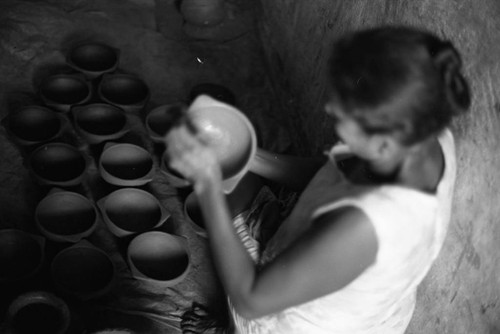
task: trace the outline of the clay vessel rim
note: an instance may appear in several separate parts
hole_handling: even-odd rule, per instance
[[[44,78],[41,82],[38,90],[40,95],[45,103],[50,106],[62,108],[69,109],[65,111],[69,111],[70,106],[82,104],[90,100],[92,93],[92,89],[91,84],[79,75],[77,74],[55,74]],[[86,97],[79,101],[72,103],[62,103],[51,99],[47,97],[43,93],[43,86],[48,82],[52,80],[61,79],[61,78],[73,80],[82,83],[87,89],[87,93]]]
[[[118,195],[122,193],[133,192],[147,197],[153,200],[157,204],[160,211],[160,217],[158,223],[151,228],[157,228],[163,225],[171,215],[162,204],[160,200],[150,192],[141,189],[133,188],[123,188],[114,191],[106,196],[98,200],[96,203],[106,225],[115,236],[120,237],[140,233],[137,231],[132,231],[124,229],[115,224],[110,218],[108,214],[107,205],[108,201],[114,200]]]
[[[51,192],[40,201],[37,206],[35,210],[35,219],[37,226],[43,235],[47,238],[53,241],[60,242],[68,242],[75,243],[92,234],[96,228],[99,218],[99,213],[95,204],[88,198],[78,193],[64,190],[60,190],[56,192]],[[39,217],[39,213],[40,209],[46,202],[51,200],[56,197],[60,197],[62,196],[70,196],[75,197],[90,205],[93,210],[95,214],[94,220],[88,229],[82,232],[78,233],[64,235],[53,232],[45,228],[45,226],[40,222]]]

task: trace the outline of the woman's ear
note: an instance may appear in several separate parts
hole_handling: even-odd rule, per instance
[[[392,136],[384,134],[375,134],[372,139],[375,146],[375,152],[378,157],[386,159],[393,157],[399,153],[401,149],[401,144]]]

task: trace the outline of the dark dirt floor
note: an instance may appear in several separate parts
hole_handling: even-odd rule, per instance
[[[162,148],[152,143],[145,130],[143,121],[146,114],[155,106],[180,101],[187,102],[191,87],[206,82],[220,84],[231,89],[236,97],[236,104],[252,121],[258,134],[259,146],[282,152],[293,150],[287,132],[277,114],[270,82],[261,54],[259,37],[255,25],[256,1],[226,0],[226,19],[219,26],[202,28],[185,24],[173,0],[83,1],[79,0],[13,1],[8,0],[0,2],[0,119],[26,105],[43,105],[37,93],[40,80],[53,73],[71,73],[65,63],[65,56],[72,46],[83,41],[99,41],[113,46],[121,51],[118,72],[136,74],[145,81],[151,91],[151,98],[142,111],[128,116],[132,131],[118,141],[138,143],[147,148],[154,156],[155,172],[154,180],[141,188],[153,193],[172,215],[160,229],[187,238],[191,260],[191,268],[186,278],[174,286],[167,288],[133,278],[124,260],[125,250],[130,238],[119,239],[111,235],[101,220],[88,241],[107,252],[116,266],[116,278],[109,292],[101,297],[84,301],[60,293],[54,286],[48,269],[55,254],[71,245],[46,240],[44,262],[40,272],[31,279],[1,284],[0,299],[0,321],[4,318],[8,304],[19,294],[26,291],[43,290],[57,294],[69,304],[72,314],[71,333],[90,332],[105,328],[127,328],[138,333],[178,333],[180,317],[194,302],[216,307],[225,304],[209,258],[206,240],[194,233],[183,213],[183,202],[191,189],[177,189],[168,184],[160,171],[159,158]],[[31,149],[16,145],[8,135],[4,127],[0,128],[0,229],[15,228],[40,236],[34,222],[34,210],[39,202],[51,188],[39,184],[32,178],[26,163]],[[95,164],[103,145],[89,145],[70,127],[56,140],[76,145],[91,161],[82,184],[68,189],[83,194],[95,202],[117,188],[106,183],[100,176]],[[99,102],[98,97],[94,96],[91,102]]]

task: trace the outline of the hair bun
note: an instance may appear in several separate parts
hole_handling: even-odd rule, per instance
[[[441,42],[437,48],[431,51],[434,62],[440,73],[443,80],[446,97],[452,108],[455,113],[460,113],[468,109],[471,101],[469,88],[467,83],[461,72],[462,62],[459,54],[453,45],[450,42],[447,41]]]

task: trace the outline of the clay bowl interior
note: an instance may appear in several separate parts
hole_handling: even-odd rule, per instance
[[[189,266],[190,261],[187,247],[185,242],[179,237],[171,235],[167,233],[156,231],[150,231],[137,236],[129,243],[127,255],[129,264],[138,275],[145,278],[166,283],[175,283],[182,279],[185,275]]]
[[[149,99],[149,88],[142,79],[132,75],[125,75],[116,74],[112,75],[108,75],[104,76],[99,86],[99,93],[101,98],[105,101],[114,105],[122,106],[135,105],[143,105]]]
[[[224,86],[219,84],[211,83],[201,83],[194,86],[190,91],[189,96],[189,100],[191,101],[195,100],[198,96],[203,94],[208,95],[219,101],[230,104],[231,105],[235,105],[236,99],[234,94],[231,90]]]
[[[0,272],[0,281],[15,281],[19,279],[27,278],[37,272],[43,261],[44,254],[43,245],[31,235],[19,230],[11,229],[4,230],[0,230],[0,266],[2,269]]]
[[[87,162],[82,153],[76,148],[70,145],[62,143],[50,143],[40,147],[33,151],[30,157],[30,167],[38,179],[43,183],[58,185],[61,184],[78,184],[86,170]]]
[[[192,116],[199,130],[204,133],[208,141],[214,148],[221,166],[224,179],[234,176],[246,168],[256,151],[256,136],[253,127],[247,118],[240,112],[235,109],[216,106],[210,107],[191,109],[188,111]]]
[[[29,106],[23,108],[16,112],[8,115],[6,119],[8,129],[12,134],[20,140],[27,143],[36,143],[48,141],[56,137],[60,132],[62,128],[62,119],[57,113],[47,108],[40,106]]]
[[[126,232],[135,233],[147,231],[160,225],[165,218],[160,204],[156,197],[145,191],[133,188],[124,188],[115,191],[108,195],[100,204],[100,208],[107,222],[126,233]]]
[[[184,205],[184,212],[186,216],[191,222],[195,224],[195,226],[203,230],[205,229],[205,225],[201,209],[196,196],[194,192],[191,192],[186,198]]]
[[[96,226],[97,220],[97,213],[94,205],[89,199],[75,192],[63,191],[50,194],[40,201],[37,206],[35,212],[35,218],[39,228],[44,235],[49,239],[55,241],[71,241],[76,242],[92,233]]]
[[[74,108],[74,118],[76,127],[80,130],[91,136],[96,140],[101,139],[115,139],[122,135],[125,127],[127,123],[127,119],[124,111],[112,105],[98,103]]]
[[[124,185],[128,181],[139,180],[148,176],[151,172],[153,168],[153,162],[151,154],[148,151],[141,147],[133,144],[122,143],[120,144],[116,144],[105,148],[100,158],[100,162],[101,176],[109,183],[120,185]],[[123,184],[120,180],[126,181]]]
[[[145,121],[145,125],[148,132],[152,140],[156,142],[163,143],[165,135],[172,126],[174,116],[178,114],[180,109],[181,110],[187,107],[184,104],[180,103],[161,105],[151,110],[146,117]]]
[[[66,303],[61,299],[51,293],[43,291],[31,291],[23,294],[14,299],[9,306],[7,313],[7,322],[15,334],[41,333],[64,334],[68,328],[70,321],[70,312]]]
[[[51,265],[51,272],[53,280],[58,287],[65,292],[82,297],[93,297],[101,294],[105,292],[111,283],[114,277],[114,266],[108,255],[96,247],[76,244],[59,252],[54,258]]]
[[[93,42],[95,43],[89,43],[78,45],[71,50],[68,56],[68,63],[73,67],[78,70],[99,73],[104,73],[115,70],[117,66],[119,58],[118,50],[106,44]]]
[[[45,78],[40,87],[40,93],[43,99],[53,105],[67,105],[69,106],[82,103],[89,99],[91,93],[89,84],[82,78],[72,75],[64,75],[55,75]]]

